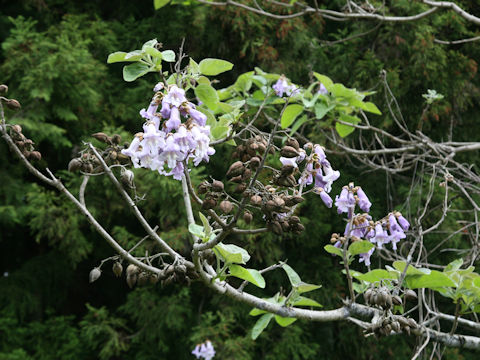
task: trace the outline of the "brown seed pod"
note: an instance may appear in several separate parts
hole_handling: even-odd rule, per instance
[[[149,276],[149,280],[150,284],[156,284],[159,280],[159,275],[157,274],[151,273]]]
[[[241,183],[237,185],[234,190],[235,193],[242,193],[246,190],[247,186],[246,184],[242,183]]]
[[[251,158],[251,157],[252,156],[247,153],[246,153],[242,155],[241,160],[244,163],[248,162]]]
[[[391,324],[386,324],[384,327],[386,335],[389,335],[391,333],[392,329],[392,328]]]
[[[416,292],[410,289],[406,289],[408,290],[405,290],[404,295],[406,300],[415,300],[417,299],[417,295]]]
[[[250,200],[251,204],[255,205],[257,206],[262,204],[262,197],[258,195],[254,195],[250,197]]]
[[[392,301],[394,305],[402,305],[402,300],[400,296],[396,295],[392,297]]]
[[[393,305],[392,297],[391,295],[387,293],[386,296],[386,305],[385,309],[390,309]]]
[[[185,275],[187,271],[187,270],[186,266],[182,264],[177,264],[179,265],[176,265],[174,269],[175,273],[181,275]]]
[[[391,327],[394,332],[398,332],[401,330],[400,323],[398,321],[394,321],[391,323]]]
[[[144,285],[148,282],[149,278],[149,274],[145,272],[140,272],[138,275],[137,279],[137,283],[139,286],[143,286]]]
[[[197,190],[198,194],[205,194],[208,190],[210,185],[206,182],[203,182],[198,185]]]
[[[246,181],[246,180],[250,179],[250,178],[252,175],[252,171],[250,169],[246,168],[242,176],[242,180]]]
[[[284,198],[286,207],[287,206],[293,206],[300,203],[304,201],[304,198],[300,196],[288,196]]]
[[[409,335],[411,334],[410,328],[409,326],[405,326],[403,329],[403,331]]]
[[[418,325],[416,321],[412,318],[407,318],[407,322],[408,322],[410,328],[415,329],[419,326]]]
[[[251,158],[249,163],[252,168],[255,169],[259,166],[261,161],[259,157],[255,156]]]
[[[211,185],[213,191],[216,192],[223,192],[224,188],[224,184],[221,181],[215,180],[214,179]]]
[[[71,160],[68,165],[68,171],[73,172],[75,172],[81,169],[83,164],[82,165],[82,160],[81,162],[80,158],[75,158]]]
[[[133,264],[129,264],[127,267],[126,271],[127,277],[130,276],[135,275],[139,272],[139,268],[135,265]]]
[[[263,143],[258,143],[258,146],[257,151],[261,153],[261,154],[265,153],[266,149],[266,145]]]
[[[234,207],[232,203],[231,202],[227,200],[223,200],[220,204],[219,206],[221,211],[226,214],[228,214],[232,211]]]
[[[117,144],[117,145],[120,144],[122,139],[120,135],[118,134],[114,134],[111,139],[112,143]]]
[[[297,223],[299,224],[296,224],[293,231],[298,234],[302,233],[305,229],[304,225],[300,224],[302,223]]]
[[[243,215],[243,220],[248,224],[250,224],[253,219],[253,215],[248,211],[245,211]]]
[[[20,103],[16,100],[14,99],[10,99],[6,102],[6,106],[12,110],[19,110],[21,107]]]
[[[278,221],[273,221],[271,224],[271,229],[274,233],[278,235],[282,235],[283,234],[283,230],[282,227]]]
[[[281,150],[280,154],[282,157],[293,158],[299,156],[299,155],[298,151],[294,148],[290,146],[284,146]]]
[[[291,216],[288,221],[290,225],[295,224],[299,224],[300,222],[300,218],[297,216]]]
[[[268,200],[266,203],[265,207],[267,211],[271,212],[275,210],[277,206],[274,200]]]
[[[283,232],[288,232],[290,229],[290,227],[287,221],[282,221],[280,222]]]
[[[285,143],[286,146],[294,147],[293,148],[298,151],[300,148],[299,144],[297,140],[293,138],[289,138]]]
[[[93,137],[101,142],[105,143],[110,144],[112,140],[108,135],[102,132],[100,132],[92,134],[92,138]]]
[[[90,271],[89,276],[89,282],[91,283],[97,280],[101,275],[101,270],[97,267],[96,267]]]
[[[245,168],[242,162],[240,161],[236,161],[230,166],[226,174],[229,177],[234,177],[243,174]]]
[[[113,272],[116,277],[120,277],[123,271],[123,267],[120,262],[119,263],[118,261],[113,264],[112,269]]]
[[[243,177],[242,175],[238,175],[238,176],[233,177],[229,180],[236,183],[241,183],[243,181]]]
[[[134,174],[132,171],[127,169],[122,171],[120,176],[121,180],[125,185],[130,186],[133,184]]]
[[[128,288],[133,288],[135,285],[137,281],[137,275],[135,274],[131,274],[133,275],[127,275],[126,279],[127,285],[130,287]]]
[[[402,328],[409,325],[408,321],[405,317],[401,316],[399,316],[396,318],[397,320],[400,324]]]
[[[371,294],[372,296],[372,291],[370,288],[366,290],[363,295],[364,297],[364,301],[365,299],[366,304],[370,304]]]
[[[285,207],[285,201],[280,197],[278,196],[274,198],[273,201],[275,204],[275,209],[277,210],[281,210],[284,205]]]
[[[202,204],[202,209],[207,210],[212,209],[217,205],[217,201],[213,198],[210,197],[205,199]]]
[[[8,86],[4,84],[1,84],[0,87],[0,93],[7,93],[8,91]]]
[[[281,169],[281,176],[285,176],[292,175],[294,173],[295,169],[295,167],[291,165],[283,165]]]
[[[11,127],[12,131],[13,131],[18,134],[20,134],[22,131],[22,127],[20,125],[16,124]]]
[[[28,156],[29,159],[33,160],[37,160],[37,161],[41,160],[41,153],[37,151],[31,151]]]

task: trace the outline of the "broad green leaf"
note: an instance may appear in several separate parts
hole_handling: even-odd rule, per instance
[[[250,256],[246,250],[240,247],[233,244],[224,244],[220,242],[214,248],[219,254],[223,258],[224,262],[229,263],[245,264],[250,258]]]
[[[480,277],[477,277],[477,278],[473,280],[473,284],[478,287],[480,288]]]
[[[218,105],[219,99],[217,92],[211,85],[205,84],[200,84],[194,89],[195,94],[199,100],[203,102],[209,109],[214,110],[216,109]]]
[[[356,241],[351,244],[348,249],[348,251],[352,256],[356,255],[366,253],[374,247],[374,243],[373,245],[370,241],[362,240],[364,241]]]
[[[341,257],[343,257],[343,251],[340,249],[332,245],[326,245],[324,248],[328,253],[340,256]]]
[[[254,71],[250,71],[243,74],[238,77],[233,86],[238,92],[242,92],[245,93],[250,90],[250,89],[252,85],[252,76],[254,75]]]
[[[357,275],[357,274],[353,275],[356,279],[369,282],[372,283],[385,279],[396,279],[398,278],[394,275],[390,274],[387,270],[379,269],[375,269],[373,270],[368,272],[364,274]]]
[[[317,79],[319,81],[324,85],[326,89],[330,91],[330,90],[333,85],[333,81],[328,77],[324,75],[320,74],[316,72],[313,72],[314,75]]]
[[[328,105],[322,102],[318,102],[320,103],[316,103],[314,109],[315,111],[315,115],[317,119],[321,119],[331,110],[336,106],[334,105],[326,106]]]
[[[259,271],[254,269],[248,269],[238,265],[233,264],[229,266],[230,274],[231,275],[236,277],[247,281],[261,288],[265,288],[265,281],[263,277]]]
[[[283,264],[282,267],[286,273],[292,286],[296,287],[297,286],[302,282],[299,276],[289,265],[285,264]]]
[[[278,315],[274,315],[275,319],[278,324],[283,327],[287,327],[288,326],[297,320],[296,318],[290,318],[282,317]]]
[[[299,296],[293,303],[292,305],[297,306],[305,306],[320,307],[324,307],[316,301],[307,297]]]
[[[128,65],[124,66],[123,71],[123,77],[125,81],[130,82],[131,82],[140,77],[144,75],[150,71],[150,67],[148,65],[141,63],[135,63]]]
[[[139,50],[133,50],[135,51],[128,52],[125,56],[124,61],[127,61],[131,62],[133,61],[137,61],[143,58],[144,54],[143,51]]]
[[[156,59],[162,59],[162,53],[160,51],[153,47],[146,47],[145,50],[145,52]]]
[[[374,114],[380,115],[382,114],[381,112],[375,104],[371,102],[365,102],[364,105],[365,105],[364,110]]]
[[[230,128],[229,126],[216,126],[212,129],[211,130],[211,135],[214,140],[217,140],[222,139],[226,137]]]
[[[163,7],[168,4],[171,0],[154,0],[154,9],[157,10]]]
[[[292,136],[300,127],[301,126],[305,123],[310,120],[307,116],[308,115],[304,115],[299,119],[298,119],[292,127],[291,129],[290,136]]]
[[[304,293],[312,291],[318,289],[322,287],[321,285],[307,284],[309,283],[300,282],[296,287],[298,293]]]
[[[212,231],[213,230],[208,220],[203,213],[199,212],[199,216],[202,222],[204,231],[205,231],[205,235],[208,237]]]
[[[161,52],[162,56],[162,59],[167,62],[174,62],[175,60],[175,52],[171,50],[166,50]]]
[[[337,83],[335,84],[329,88],[325,85],[326,88],[336,97],[346,98],[347,99],[352,98],[356,98],[358,94],[356,90],[347,88],[344,85]]]
[[[287,106],[282,114],[281,123],[282,128],[286,128],[290,126],[295,120],[303,111],[303,106],[297,104],[293,104]]]
[[[441,287],[454,287],[455,284],[445,273],[434,270],[431,270],[430,274],[427,275],[407,275],[405,279],[408,288],[412,289],[421,288],[429,288],[433,289]],[[408,274],[408,269],[406,273]]]
[[[430,274],[431,270],[423,268],[419,269],[414,267],[411,265],[409,265],[407,270],[406,275],[426,275]],[[405,261],[396,261],[392,264],[394,268],[402,273],[405,269],[406,263]]]
[[[444,272],[453,271],[460,269],[460,268],[463,264],[463,260],[464,259],[460,258],[458,259],[457,259],[448,264],[444,270]]]
[[[149,47],[153,47],[159,42],[155,39],[151,39],[153,40],[150,40],[144,43],[142,47],[142,51],[144,51]]]
[[[220,102],[216,105],[218,105],[217,111],[219,111],[223,113],[228,113],[232,112],[235,108],[231,105],[227,103],[221,102]]]
[[[196,62],[191,58],[189,60],[189,70],[191,74],[196,75],[200,72],[198,63]]]
[[[249,315],[253,316],[257,316],[263,314],[268,313],[267,311],[256,308],[252,309],[249,313]]]
[[[124,57],[128,54],[125,52],[115,52],[110,54],[109,55],[107,59],[107,63],[113,63],[126,61]]]
[[[336,129],[338,133],[341,137],[345,137],[352,133],[355,129],[354,127],[343,124],[337,122],[335,125]],[[339,120],[346,122],[351,123],[355,125],[362,121],[358,118],[358,117],[346,115],[347,114],[341,114]]]
[[[188,229],[190,233],[200,238],[206,237],[205,236],[204,228],[201,226],[193,223],[189,225]]]
[[[233,64],[227,61],[219,59],[207,58],[202,60],[199,64],[200,73],[204,75],[211,76],[217,75],[226,71],[228,71],[232,69],[233,68]]]
[[[252,330],[251,338],[254,340],[259,336],[268,325],[271,320],[274,316],[274,314],[269,313],[262,315],[257,321]]]

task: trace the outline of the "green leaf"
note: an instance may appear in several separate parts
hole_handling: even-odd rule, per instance
[[[133,50],[135,51],[128,52],[125,56],[124,61],[130,61],[128,62],[137,61],[143,58],[144,54],[142,50]]]
[[[296,318],[290,318],[282,317],[278,315],[274,315],[275,319],[278,324],[283,327],[287,327],[288,326],[297,320]]]
[[[302,282],[296,286],[298,293],[303,293],[312,291],[323,287],[320,285],[309,284],[307,283]]]
[[[375,104],[371,102],[365,102],[364,105],[365,105],[363,109],[366,111],[367,111],[374,114],[380,115],[382,114],[381,112]]]
[[[326,245],[324,248],[328,253],[340,256],[341,257],[343,257],[343,251],[340,249],[332,245]]]
[[[248,269],[238,265],[233,264],[229,266],[230,274],[231,275],[236,277],[247,281],[261,288],[265,288],[265,281],[263,277],[259,271],[254,269]]]
[[[441,287],[454,287],[455,284],[445,273],[434,270],[431,270],[430,274],[427,275],[407,275],[405,279],[408,288],[412,289],[421,288],[429,288],[433,289]],[[408,274],[408,269],[406,273]]]
[[[283,264],[282,267],[286,273],[292,286],[296,287],[297,286],[302,282],[299,276],[289,265],[285,264]]]
[[[211,85],[207,84],[200,84],[194,90],[195,94],[199,100],[203,102],[209,109],[214,110],[216,109],[218,105],[219,99],[218,95],[216,91]]]
[[[202,222],[205,233],[205,234],[208,238],[213,229],[212,229],[211,225],[210,225],[208,220],[203,213],[199,212],[199,216]]]
[[[175,55],[174,51],[170,50],[166,50],[161,52],[162,55],[162,59],[167,62],[174,62],[175,60]]]
[[[290,136],[292,136],[299,128],[301,126],[305,123],[310,120],[307,116],[308,115],[304,115],[299,119],[298,119],[292,127],[291,129]]]
[[[419,269],[414,267],[411,265],[409,265],[407,270],[406,275],[426,275],[430,274],[431,270],[423,268]],[[394,268],[402,273],[403,273],[404,269],[405,269],[406,263],[405,261],[396,261],[392,264]]]
[[[160,51],[153,47],[146,47],[144,51],[149,55],[151,56],[159,62],[159,60],[158,59],[162,60],[162,54]]]
[[[322,102],[318,102],[320,103],[316,103],[314,109],[315,111],[315,115],[317,119],[321,119],[331,110],[336,106],[334,105],[326,106],[328,105]]]
[[[251,338],[254,340],[259,336],[268,325],[273,317],[274,317],[274,314],[268,313],[260,317],[255,324],[252,330]]]
[[[364,274],[352,274],[356,279],[369,282],[372,283],[377,282],[384,279],[394,279],[398,278],[394,275],[393,275],[386,270],[380,269],[375,269],[373,270],[368,272]]]
[[[352,256],[356,255],[366,253],[374,247],[374,243],[373,245],[370,241],[362,240],[364,241],[356,241],[351,244],[348,249],[348,251]]]
[[[200,72],[198,63],[196,62],[191,58],[189,60],[189,70],[190,74],[194,75],[198,75],[199,73]]]
[[[252,309],[249,313],[249,315],[253,316],[257,316],[263,314],[268,313],[267,311],[256,308]]]
[[[113,63],[126,61],[124,57],[128,54],[125,52],[115,52],[110,54],[109,55],[107,59],[107,63]]]
[[[287,106],[282,115],[281,122],[281,124],[282,128],[286,128],[290,126],[294,121],[303,111],[303,106],[297,104],[293,104]]]
[[[245,264],[250,258],[250,256],[246,250],[240,247],[233,244],[228,244],[218,243],[214,248],[219,254],[223,258],[224,262],[229,263]]]
[[[142,47],[142,51],[144,51],[148,48],[150,47],[154,47],[158,42],[157,39],[153,39],[151,40],[150,40],[144,43]]]
[[[125,81],[130,82],[131,82],[149,72],[151,68],[147,65],[142,63],[135,63],[128,65],[124,66],[123,71],[123,77]]]
[[[216,140],[217,140],[225,138],[230,128],[229,126],[216,126],[212,129],[211,130],[211,135],[215,141]]]
[[[163,7],[169,3],[171,1],[169,0],[154,0],[154,9],[157,10]]]
[[[444,272],[450,271],[454,271],[460,269],[460,268],[463,264],[463,260],[464,259],[461,258],[457,259],[448,264],[444,270]]]
[[[337,122],[335,125],[338,133],[341,137],[346,137],[356,129],[354,127],[343,124]],[[351,123],[356,125],[357,124],[362,121],[357,117],[351,116],[344,114],[340,114],[340,119],[341,121]]]
[[[297,306],[305,306],[320,307],[324,307],[316,301],[312,299],[305,297],[301,296],[297,296],[299,297],[294,301],[292,305]]]
[[[347,88],[344,85],[336,83],[331,86],[330,89],[325,85],[326,88],[336,97],[346,98],[347,99],[352,98],[356,98],[358,94],[356,90]]]
[[[200,238],[204,238],[205,236],[204,228],[201,226],[193,223],[189,225],[188,229],[190,233]]]
[[[219,59],[207,58],[202,60],[199,64],[200,73],[201,73],[208,76],[213,76],[230,70],[233,68],[233,64],[227,61]]]
[[[313,72],[314,75],[317,79],[319,81],[324,85],[326,89],[330,91],[333,85],[333,81],[328,77],[324,75],[320,74],[316,72]]]

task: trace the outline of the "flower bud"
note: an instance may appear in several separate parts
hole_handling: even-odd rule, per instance
[[[243,154],[241,158],[241,161],[244,163],[248,162],[252,157],[252,156],[247,153],[245,154]]]
[[[212,198],[208,198],[204,200],[202,204],[202,209],[206,210],[213,209],[217,204],[216,200]]]
[[[6,102],[6,106],[11,109],[14,110],[19,110],[21,107],[20,103],[16,100],[14,99],[10,99]]]
[[[120,135],[118,134],[114,134],[111,139],[112,143],[117,144],[117,145],[120,144],[120,143],[122,139]]]
[[[149,280],[150,284],[156,284],[159,280],[159,276],[160,275],[156,274],[153,273],[149,275]]]
[[[233,205],[230,201],[226,200],[223,200],[220,204],[219,206],[221,211],[226,214],[229,214],[233,209]]]
[[[68,171],[73,172],[75,172],[81,169],[83,164],[82,165],[82,161],[78,158],[75,158],[71,160],[68,165]]]
[[[241,183],[237,185],[234,190],[235,193],[243,193],[246,189],[247,185],[243,183]]]
[[[120,262],[119,263],[118,261],[113,264],[112,269],[113,272],[116,277],[120,277],[123,271],[123,267]]]
[[[277,221],[273,221],[271,224],[271,229],[274,233],[278,235],[282,235],[283,234],[283,230],[279,222]]]
[[[394,305],[402,305],[402,300],[400,296],[396,295],[394,296],[393,296],[392,300]]]
[[[197,190],[198,194],[204,194],[208,191],[209,185],[208,183],[204,182],[202,182],[202,183],[198,185]]]
[[[91,283],[97,280],[101,275],[101,270],[97,267],[96,267],[90,271],[89,276],[89,282]]]
[[[394,332],[399,332],[401,330],[400,325],[401,324],[397,321],[394,321],[391,323],[391,327]]]
[[[410,289],[409,289],[404,292],[405,296],[405,299],[408,300],[415,300],[417,299],[417,295],[416,292]]]
[[[273,200],[275,204],[275,210],[279,211],[285,206],[285,202],[282,198],[277,196]]]
[[[373,291],[371,289],[367,289],[364,293],[364,295],[363,293],[364,299],[366,304],[370,304],[371,297],[373,293]]]
[[[246,168],[242,176],[242,180],[246,181],[246,180],[250,179],[251,175],[252,175],[252,171],[250,169]]]
[[[251,158],[249,163],[250,165],[253,169],[257,168],[260,164],[261,161],[259,157],[256,156]]]
[[[243,179],[242,175],[237,175],[239,176],[236,176],[230,179],[230,181],[237,183],[241,183],[243,180]]]

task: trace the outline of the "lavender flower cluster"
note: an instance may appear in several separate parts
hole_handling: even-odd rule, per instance
[[[189,159],[193,159],[193,163],[197,167],[201,161],[209,162],[209,157],[216,152],[210,145],[210,126],[206,125],[207,116],[196,109],[195,105],[187,100],[184,90],[179,88],[175,85],[170,85],[163,93],[164,87],[163,83],[159,83],[154,87],[155,94],[148,108],[140,110],[140,114],[146,121],[143,126],[143,132],[137,133],[127,149],[122,150],[123,154],[129,156],[136,168],[142,167],[158,171],[161,175],[172,176],[179,181],[184,171],[184,165]],[[157,112],[160,102],[162,106],[160,112]]]
[[[410,224],[398,211],[390,213],[384,218],[376,222],[372,221],[372,217],[368,213],[372,204],[371,203],[361,187],[355,187],[351,184],[343,188],[339,196],[336,196],[335,205],[339,214],[343,213],[347,213],[350,221],[347,223],[344,236],[349,237],[353,240],[366,239],[377,246],[373,248],[367,253],[360,254],[359,262],[364,262],[366,266],[370,266],[370,258],[376,248],[381,249],[383,245],[391,243],[393,250],[397,250],[397,243],[406,237],[405,231],[409,230]],[[342,242],[338,236],[331,238],[336,240],[334,246],[340,247]],[[366,213],[361,214],[354,214],[356,205]]]
[[[294,95],[299,92],[299,91],[298,87],[293,84],[289,84],[286,77],[283,75],[281,75],[277,82],[272,86],[277,96],[281,97],[285,94],[288,96]]]
[[[206,342],[201,344],[197,344],[195,348],[192,352],[192,354],[196,356],[196,359],[203,358],[206,360],[210,360],[214,357],[215,353],[215,352],[214,348],[212,344],[208,339]]]
[[[332,208],[333,201],[329,194],[331,190],[333,182],[340,177],[340,172],[333,169],[329,161],[327,159],[323,147],[317,144],[306,143],[303,149],[298,150],[300,155],[292,158],[286,157],[280,157],[280,160],[283,166],[292,166],[297,169],[299,163],[302,163],[305,159],[305,167],[298,181],[300,185],[305,186],[314,184],[314,190],[321,198],[327,207]],[[308,156],[306,150],[312,150]]]

